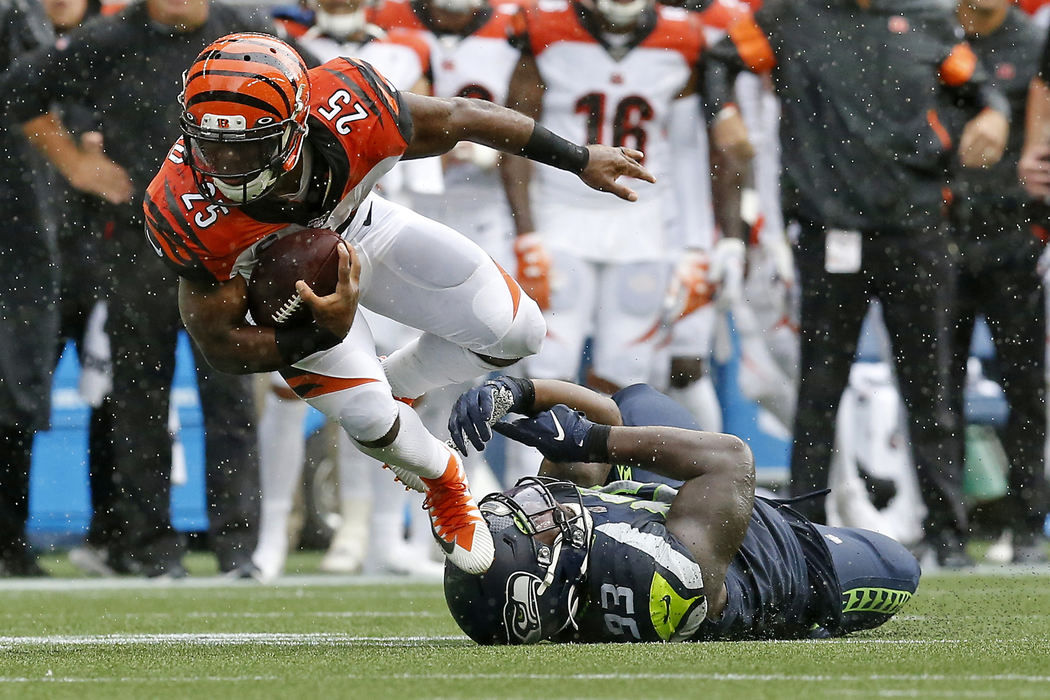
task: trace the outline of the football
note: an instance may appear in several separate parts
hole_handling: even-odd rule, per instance
[[[304,280],[319,297],[334,293],[338,280],[338,247],[342,240],[338,234],[328,229],[304,229],[277,239],[262,252],[248,282],[248,304],[252,319],[256,324],[266,326],[291,326],[307,323],[312,319],[310,310],[297,293],[295,285],[298,280]]]

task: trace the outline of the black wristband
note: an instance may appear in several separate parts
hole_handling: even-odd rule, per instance
[[[588,458],[588,462],[599,463],[609,462],[609,452],[608,441],[612,427],[604,424],[595,424],[588,432],[583,445],[584,451]]]
[[[504,376],[503,379],[510,383],[514,384],[520,393],[521,398],[513,404],[509,410],[512,412],[531,415],[535,402],[535,386],[531,379],[518,377]]]
[[[279,325],[275,329],[275,336],[278,352],[285,363],[291,365],[314,353],[334,347],[342,341],[337,335],[322,327],[312,320],[309,324],[288,327]]]
[[[584,146],[580,146],[564,139],[539,124],[535,123],[534,128],[527,143],[520,151],[520,155],[534,161],[577,174],[582,173],[589,161],[589,150]]]

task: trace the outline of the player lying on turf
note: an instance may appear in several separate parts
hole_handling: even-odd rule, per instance
[[[265,34],[233,34],[207,46],[185,74],[180,124],[183,132],[148,189],[145,204],[148,237],[157,251],[180,274],[179,303],[185,326],[211,364],[227,372],[280,371],[298,396],[337,421],[365,453],[391,466],[400,480],[425,493],[435,534],[450,560],[468,571],[483,572],[492,560],[492,545],[458,458],[425,429],[413,411],[391,396],[412,399],[433,388],[477,376],[537,352],[546,329],[538,306],[477,246],[448,228],[371,194],[374,183],[399,160],[445,153],[465,139],[573,172],[589,186],[632,200],[637,196],[616,179],[623,175],[652,181],[633,149],[575,145],[556,136],[525,116],[481,100],[458,98],[444,99],[401,93],[364,61],[340,57],[308,71],[299,55],[284,42]],[[308,226],[335,230],[354,247],[354,256],[341,249],[341,281],[335,294],[319,298],[300,280],[298,290],[316,320],[306,326],[267,328],[246,323],[246,279],[259,255],[273,240]],[[422,337],[379,362],[367,322],[355,314],[359,295],[362,306],[423,331]]]
[[[836,636],[881,625],[901,609],[918,587],[919,563],[901,544],[871,531],[814,525],[785,504],[754,495],[754,463],[748,446],[735,436],[685,429],[694,421],[684,409],[646,385],[633,385],[610,399],[568,383],[501,377],[464,393],[454,407],[449,426],[456,439],[481,447],[488,436],[494,398],[511,396],[511,411],[533,416],[492,426],[502,434],[539,449],[546,458],[540,477],[526,477],[504,493],[487,496],[479,506],[495,541],[495,561],[485,575],[470,575],[446,565],[444,594],[458,625],[477,643],[702,641],[736,639],[788,639]],[[676,481],[679,486],[610,480],[611,464],[648,469]],[[625,417],[643,421],[647,415],[652,423],[683,427],[624,426]]]

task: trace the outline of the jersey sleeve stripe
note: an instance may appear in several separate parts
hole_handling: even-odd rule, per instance
[[[739,19],[731,24],[728,29],[728,33],[735,46],[741,58],[750,69],[755,72],[765,72],[773,69],[777,63],[771,45],[762,30],[752,17],[748,15]]]
[[[201,271],[204,267],[199,258],[181,240],[177,233],[153,201],[146,201],[146,233],[147,237],[166,263],[179,274],[184,274],[192,270]]]
[[[369,383],[379,381],[372,378],[348,378],[334,377],[307,372],[293,376],[289,373],[284,376],[290,388],[302,399],[308,399],[349,389]]]
[[[396,116],[399,110],[400,106],[394,96],[399,92],[369,64],[363,61],[355,61],[358,65],[358,69],[361,76],[383,104],[387,111]]]
[[[403,107],[402,93],[393,86],[381,75],[365,63],[368,70],[360,72],[362,76],[377,95],[387,109],[393,116],[399,132],[407,143],[411,140],[413,126],[409,110]]]
[[[325,71],[336,78],[352,93],[363,103],[368,111],[376,117],[381,124],[383,120],[383,115],[382,111],[374,99],[363,90],[362,87],[355,82],[348,76],[337,70],[328,68],[324,68]]]

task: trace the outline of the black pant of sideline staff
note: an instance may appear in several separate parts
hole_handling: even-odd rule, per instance
[[[114,482],[118,492],[113,519],[124,528],[118,540],[125,543],[123,554],[139,564],[146,575],[182,575],[178,538],[171,524],[170,501],[171,443],[167,427],[178,331],[182,328],[177,301],[178,285],[173,275],[143,242],[141,247],[130,246],[115,258],[107,328],[113,355]],[[259,494],[253,398],[248,377],[223,374],[212,369],[194,348],[205,434],[206,496],[209,520],[209,541],[222,571],[248,570],[256,540]],[[120,232],[124,241],[143,241],[141,230]]]
[[[800,382],[791,461],[791,494],[799,495],[826,488],[834,439],[835,416],[854,361],[860,331],[871,297],[879,298],[892,345],[900,389],[908,411],[911,446],[928,514],[924,523],[925,534],[942,564],[960,566],[970,563],[962,547],[968,527],[962,492],[962,457],[956,433],[959,425],[951,403],[949,372],[951,358],[950,313],[954,264],[945,231],[940,228],[863,231],[859,272],[827,273],[825,259],[826,234],[822,226],[802,221],[797,254],[802,294],[800,316]],[[815,522],[827,521],[821,501],[810,499],[794,506]]]
[[[998,433],[1009,463],[1008,490],[1002,511],[1006,519],[1003,525],[1013,531],[1016,561],[1021,564],[1047,560],[1042,535],[1048,507],[1047,483],[1044,468],[1044,451],[1046,434],[1045,347],[1046,328],[1042,281],[1036,269],[1042,246],[1029,231],[1023,212],[1014,207],[1007,211],[1001,209],[975,209],[953,219],[954,237],[960,247],[956,302],[954,371],[957,408],[962,409],[970,339],[977,314],[985,314],[996,350],[996,362],[990,374],[1002,384],[1009,408],[1008,422]]]

